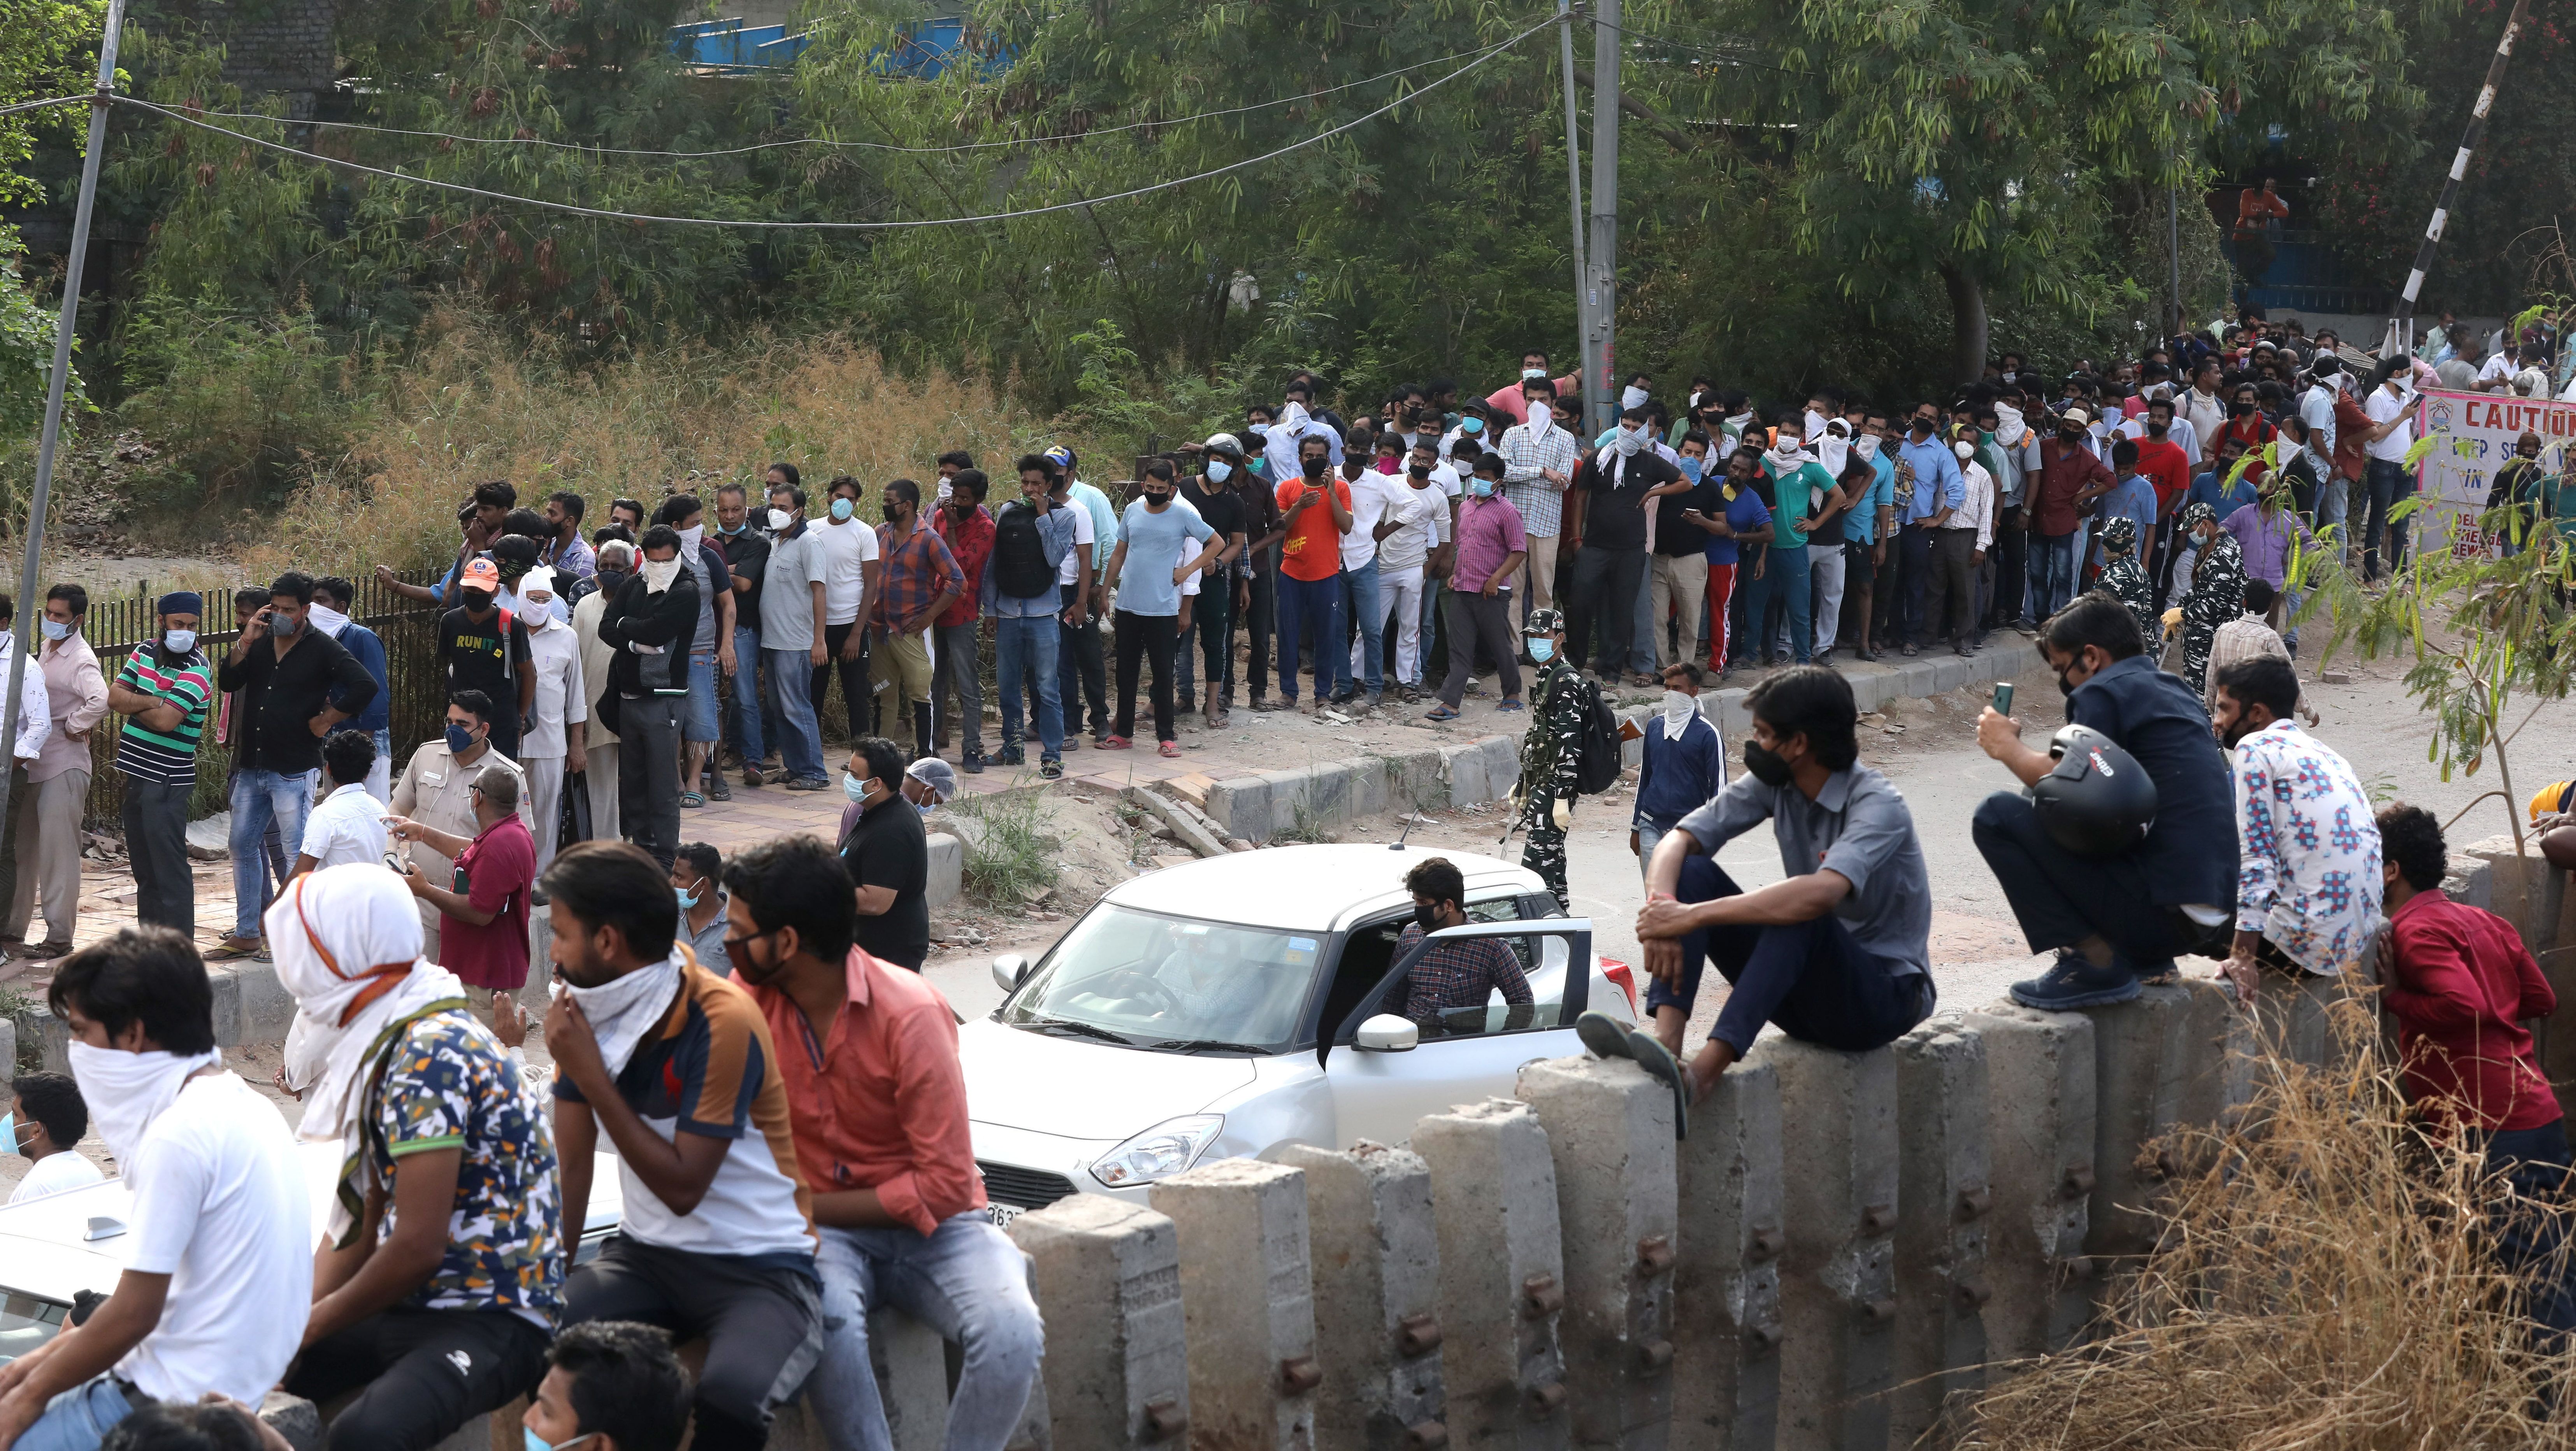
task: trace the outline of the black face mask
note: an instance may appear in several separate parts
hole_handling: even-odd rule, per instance
[[[2231,404],[2231,413],[2236,416],[2242,416],[2252,413],[2256,407],[2254,403],[2240,400]]]
[[[2169,431],[2169,424],[2150,422],[2147,426],[2146,431],[2151,438],[2162,439],[2166,437]]]
[[[596,570],[596,576],[601,592],[613,597],[620,588],[627,575],[626,571],[607,569]]]
[[[2061,442],[2069,446],[2077,445],[2082,439],[2085,432],[2079,428],[2061,428],[2057,434]]]
[[[1150,508],[1159,508],[1169,504],[1174,495],[1170,490],[1159,491],[1149,490],[1142,491],[1141,497]]]
[[[460,591],[462,603],[468,611],[479,614],[492,608],[496,597],[492,592],[474,589],[465,589]]]
[[[1763,746],[1756,741],[1749,739],[1744,744],[1743,756],[1746,769],[1761,783],[1776,788],[1789,784],[1793,777],[1792,766],[1775,751]]]
[[[1426,934],[1441,930],[1440,911],[1438,904],[1417,904],[1414,913],[1414,920]]]
[[[1304,475],[1310,478],[1320,478],[1325,474],[1329,466],[1329,460],[1322,458],[1301,460],[1301,468]]]

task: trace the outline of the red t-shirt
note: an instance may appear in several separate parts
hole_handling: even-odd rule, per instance
[[[2169,439],[2148,439],[2140,439],[2136,472],[2147,477],[2155,490],[2159,516],[2170,515],[2176,504],[2188,490],[2191,476],[2190,463],[2183,449]]]
[[[2521,1024],[2553,1015],[2558,999],[2514,927],[2492,912],[2451,901],[2441,890],[2418,891],[2388,922],[2393,969],[2383,1000],[2398,1024],[2403,1077],[2417,1107],[2440,1121],[2460,1112],[2477,1127],[2508,1131],[2538,1127],[2561,1119],[2561,1110],[2546,1077],[2537,1065],[2532,1036]]]
[[[1281,568],[1289,577],[1308,583],[1330,578],[1339,572],[1341,536],[1329,504],[1319,503],[1303,511],[1290,526],[1282,545]],[[1280,483],[1275,497],[1284,519],[1288,508],[1306,493],[1307,486],[1301,478]],[[1348,483],[1334,476],[1332,483],[1332,501],[1348,512],[1352,506]]]
[[[479,834],[456,861],[454,886],[465,893],[474,909],[497,914],[483,926],[449,915],[440,924],[442,964],[469,986],[512,991],[524,986],[527,973],[530,934],[528,898],[535,876],[535,846],[527,825],[513,812]]]

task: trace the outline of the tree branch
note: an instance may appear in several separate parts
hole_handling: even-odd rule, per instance
[[[1622,88],[1616,101],[1621,110],[1647,124],[1650,130],[1677,152],[1688,154],[1698,149],[1698,142],[1661,113]],[[1584,89],[1595,89],[1595,76],[1590,66],[1578,63],[1573,67],[1576,80]]]

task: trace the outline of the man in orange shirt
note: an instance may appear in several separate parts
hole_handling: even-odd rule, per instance
[[[1332,661],[1343,645],[1340,612],[1341,537],[1353,528],[1352,498],[1346,482],[1329,476],[1328,442],[1318,435],[1299,441],[1300,478],[1281,481],[1275,491],[1286,536],[1282,544],[1275,610],[1278,634],[1282,709],[1296,709],[1301,648],[1307,630],[1313,631],[1318,668],[1317,709],[1323,706],[1333,674]]]
[[[819,1234],[825,1332],[822,1357],[807,1387],[820,1425],[835,1451],[892,1451],[867,1339],[868,1313],[877,1304],[890,1304],[959,1343],[964,1357],[943,1443],[952,1451],[1000,1451],[1016,1430],[1044,1348],[1041,1318],[1028,1289],[1027,1259],[992,1221],[973,1153],[954,1017],[944,997],[917,973],[891,968],[851,945],[854,905],[840,862],[814,837],[780,838],[742,853],[727,868],[727,952],[735,973],[767,1020],[787,1093],[797,1162],[803,1169]]]

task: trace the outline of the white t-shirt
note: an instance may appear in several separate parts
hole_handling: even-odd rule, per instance
[[[1377,546],[1382,575],[1422,568],[1430,549],[1446,541],[1449,509],[1448,497],[1436,481],[1416,490],[1407,482],[1398,482],[1388,505],[1402,526],[1387,535]]]
[[[251,1405],[276,1383],[298,1351],[311,1300],[314,1233],[311,1202],[291,1133],[275,1109],[232,1072],[194,1078],[146,1131],[128,1179],[133,1189],[130,1270],[172,1276],[160,1323],[114,1370],[155,1400],[193,1402],[212,1391]]]
[[[2412,398],[2392,396],[2385,386],[2373,387],[2365,404],[2366,414],[2375,425],[2399,418],[2412,406]],[[2404,422],[2380,438],[2367,445],[2366,452],[2370,459],[2402,462],[2411,442],[2411,420]]]
[[[1364,568],[1376,557],[1378,546],[1373,534],[1392,500],[1388,490],[1406,486],[1368,466],[1358,478],[1341,480],[1349,487],[1353,520],[1352,528],[1341,537],[1340,550],[1343,567],[1348,570]]]
[[[880,551],[875,527],[855,518],[838,525],[827,520],[809,522],[809,530],[825,563],[824,583],[827,626],[856,622],[861,605],[864,582],[863,564],[878,560]]]
[[[319,868],[351,863],[378,864],[389,846],[388,832],[382,820],[385,806],[368,793],[363,782],[338,787],[309,813],[299,852],[314,857]],[[569,638],[570,628],[558,627]]]
[[[582,660],[574,632],[568,626],[554,625],[531,633],[532,673],[536,682],[532,712],[533,728],[522,736],[518,760],[560,759],[568,754],[567,724],[587,721],[587,693]]]
[[[11,1194],[8,1203],[13,1205],[86,1187],[103,1181],[104,1175],[98,1166],[76,1152],[65,1151],[52,1154],[37,1162]]]
[[[2518,365],[2510,350],[2499,349],[2486,359],[2477,376],[2477,382],[2482,386],[2488,382],[2508,380],[2516,370]]]
[[[1097,531],[1090,512],[1078,502],[1069,499],[1067,503],[1055,507],[1069,511],[1074,521],[1074,548],[1068,549],[1059,569],[1058,585],[1070,585],[1076,583],[1083,550],[1093,548],[1097,541]]]

